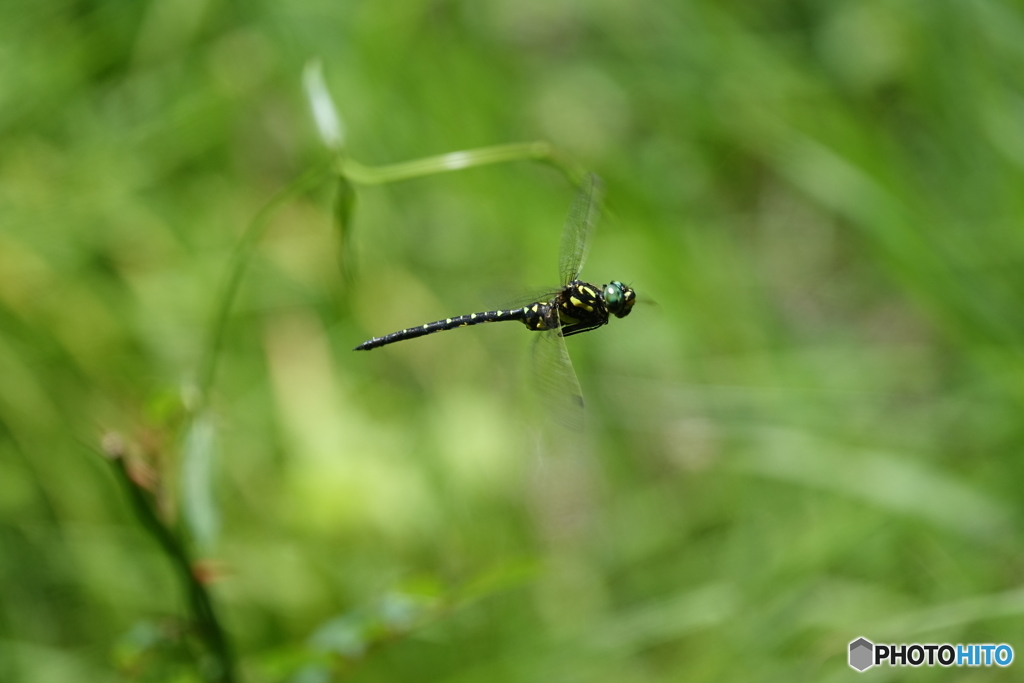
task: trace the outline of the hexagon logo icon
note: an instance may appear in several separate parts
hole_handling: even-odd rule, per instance
[[[873,666],[873,643],[862,637],[861,637],[849,643],[849,651],[848,660],[849,666],[861,672]]]

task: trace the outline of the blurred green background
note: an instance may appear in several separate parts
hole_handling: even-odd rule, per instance
[[[1024,653],[1024,502],[1024,8],[995,0],[701,1],[285,2],[15,0],[0,4],[0,673],[2,681],[194,681],[214,678],[172,561],[150,533],[99,443],[118,444],[165,526],[183,537],[237,655],[239,681],[846,681],[848,641],[1009,643]],[[331,158],[318,136],[302,84],[303,66],[317,57],[346,126],[346,154],[369,166],[507,142],[547,140],[605,178],[609,196],[584,275],[591,281],[625,280],[656,303],[568,343],[590,410],[584,456],[560,459],[537,450],[527,390],[529,335],[518,325],[476,326],[357,355],[349,349],[370,336],[487,307],[487,291],[556,283],[559,233],[574,190],[554,168],[527,160],[377,186],[358,186],[349,224],[332,218],[338,183],[325,178],[272,213],[232,305],[208,402],[196,391],[222,286],[245,228],[278,190]],[[1013,680],[1022,663],[1006,669],[873,669],[874,680]],[[356,268],[346,281],[338,258]]]

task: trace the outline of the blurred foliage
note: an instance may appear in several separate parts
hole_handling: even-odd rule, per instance
[[[245,681],[752,681],[853,679],[845,655],[848,641],[1024,643],[1020,492],[1024,481],[1024,9],[1000,0],[541,2],[536,0],[254,3],[86,0],[0,3],[0,615],[0,681],[192,681],[215,678],[183,584],[209,591]],[[589,403],[590,433],[585,458],[538,455],[524,389],[528,333],[509,324],[445,333],[359,355],[349,349],[370,336],[476,309],[491,288],[554,284],[560,227],[573,190],[561,174],[541,164],[509,163],[385,184],[348,183],[327,172],[340,149],[323,145],[303,88],[303,68],[316,57],[342,118],[345,157],[373,167],[474,148],[545,139],[606,179],[609,204],[583,275],[597,283],[619,278],[658,303],[568,344]],[[192,565],[188,580],[129,499],[134,485]],[[126,490],[98,445],[116,433],[131,484]],[[974,680],[1010,680],[1018,666],[960,671]],[[948,677],[939,667],[914,671],[922,681]],[[222,295],[239,262],[237,299]]]

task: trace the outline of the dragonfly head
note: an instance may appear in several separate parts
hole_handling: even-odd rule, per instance
[[[612,314],[619,318],[624,318],[630,313],[636,300],[636,296],[635,292],[632,288],[617,281],[613,281],[603,287],[603,297],[608,310]]]

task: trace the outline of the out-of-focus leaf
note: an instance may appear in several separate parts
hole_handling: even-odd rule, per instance
[[[140,658],[151,648],[166,637],[164,630],[154,622],[146,620],[138,622],[116,643],[112,654],[115,662],[120,668],[127,668],[136,666]]]
[[[220,515],[213,490],[213,479],[216,457],[216,433],[210,411],[202,411],[195,416],[184,437],[181,488],[182,510],[189,531],[200,552],[208,552],[215,545],[220,528]]]
[[[633,607],[616,615],[606,624],[595,631],[594,644],[602,649],[617,648],[645,648],[669,640],[679,638],[693,631],[713,626],[731,617],[739,609],[739,597],[735,587],[724,583],[717,583],[676,595],[666,596],[650,603]]]
[[[325,622],[309,637],[308,644],[314,651],[329,652],[350,659],[360,658],[372,647],[398,636],[407,634],[426,623],[436,615],[441,603],[436,595],[396,590],[387,593],[367,607],[356,609]]]
[[[314,675],[319,671],[330,672],[331,664],[329,656],[323,652],[313,651],[303,645],[296,644],[285,647],[263,652],[254,663],[254,669],[258,675],[253,677],[259,680],[284,681],[307,680],[301,677]]]
[[[355,189],[350,181],[343,176],[339,176],[337,180],[333,215],[336,238],[337,257],[340,270],[347,290],[354,280],[355,276],[355,262],[352,247],[352,217],[356,199]]]
[[[289,683],[329,683],[332,679],[332,673],[329,665],[318,663],[312,663],[304,666],[288,678]]]
[[[343,149],[345,132],[342,120],[327,88],[324,78],[321,60],[312,60],[306,64],[303,74],[303,83],[315,122],[321,139],[327,148],[335,152],[339,152]]]
[[[486,598],[495,594],[523,586],[536,579],[540,574],[541,568],[536,561],[520,561],[501,565],[476,577],[460,591],[460,602],[467,602]]]
[[[191,654],[184,637],[185,631],[181,623],[173,619],[165,619],[160,621],[144,620],[137,622],[122,636],[114,644],[111,655],[114,664],[117,668],[131,677],[143,680],[178,680],[180,676],[189,681],[196,672],[191,660]]]
[[[896,454],[881,451],[859,452],[797,430],[766,429],[759,432],[760,438],[755,455],[738,462],[737,469],[804,485],[823,488],[862,499],[871,504],[890,511],[919,517],[977,540],[998,541],[1012,530],[1012,516],[1004,503],[992,496],[981,493],[927,463]]]
[[[421,594],[395,591],[388,593],[382,597],[376,608],[376,615],[380,622],[387,630],[401,632],[410,630],[421,624],[423,620],[433,614],[439,603],[437,597]]]
[[[309,637],[308,644],[315,650],[330,652],[349,658],[356,658],[362,656],[367,647],[367,621],[362,615],[354,614],[346,614],[328,621],[322,625]]]

